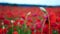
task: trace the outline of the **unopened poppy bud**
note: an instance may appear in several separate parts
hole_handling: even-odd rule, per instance
[[[16,23],[19,25],[20,25],[20,22]]]
[[[5,26],[1,27],[4,29],[5,29]]]
[[[4,25],[3,21],[1,24]]]
[[[28,11],[27,16],[31,14],[31,12],[29,12]]]
[[[11,19],[11,23],[14,23],[16,21],[12,20]]]
[[[46,13],[46,9],[42,7],[40,7],[41,10],[45,13]]]

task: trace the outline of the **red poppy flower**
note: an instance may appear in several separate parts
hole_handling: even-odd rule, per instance
[[[57,17],[57,22],[60,22],[60,17]]]
[[[12,13],[13,12],[8,11],[10,12],[7,12],[7,17],[9,18],[14,17]]]
[[[14,26],[17,26],[19,21],[21,20],[17,20],[14,22]]]
[[[40,34],[41,33],[40,30],[36,30],[36,34]]]
[[[49,28],[48,30],[48,25],[45,25],[43,29],[43,33],[48,34]]]
[[[38,23],[36,26],[36,29],[40,29],[41,27],[40,23],[39,25]]]
[[[58,29],[58,33],[60,34],[60,25],[59,23],[57,27]]]
[[[36,14],[32,14],[33,17],[36,17],[38,15]]]
[[[28,22],[32,22],[32,17],[28,17],[27,20]]]
[[[0,14],[0,20],[4,20],[5,19],[3,15],[2,17]]]
[[[7,29],[5,29],[7,28],[3,29],[3,34],[7,34]]]
[[[14,22],[14,26],[17,26],[19,22],[20,25],[22,25],[24,24],[24,20],[17,20]]]
[[[31,26],[30,30],[31,29],[33,32],[35,30],[34,26]]]
[[[22,19],[25,19],[25,16],[21,16]]]
[[[50,12],[49,15],[50,19],[50,23],[56,23],[56,16],[54,12]]]
[[[14,31],[13,34],[18,34],[18,32],[16,31]]]
[[[0,30],[0,34],[3,34],[3,31],[1,27]]]
[[[20,20],[20,24],[23,25],[24,24],[24,20]]]
[[[10,21],[8,20],[4,20],[4,24],[9,25],[10,23]]]
[[[17,28],[14,28],[14,31],[17,31]]]
[[[37,17],[36,22],[40,22],[39,23],[42,21],[38,18]]]
[[[30,24],[32,23],[28,22],[25,24],[29,27],[32,25]]]
[[[32,30],[31,34],[35,34],[34,30],[33,32]]]
[[[56,29],[57,25],[56,23],[51,23],[51,27],[55,29]]]

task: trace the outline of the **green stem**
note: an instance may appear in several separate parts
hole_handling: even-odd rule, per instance
[[[12,25],[12,34],[13,34],[13,29],[14,27],[12,23]]]

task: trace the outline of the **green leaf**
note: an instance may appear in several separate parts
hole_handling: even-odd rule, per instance
[[[27,34],[31,34],[31,30],[29,29],[27,32]]]
[[[52,33],[54,34],[58,34],[58,31],[54,30],[53,31]]]
[[[24,34],[24,31],[22,27],[21,29],[18,25],[17,28],[18,34]]]
[[[27,28],[26,24],[23,24],[23,29],[26,29]]]
[[[14,30],[11,28],[10,28],[7,33],[8,34],[12,34]]]
[[[20,34],[20,30],[22,30],[17,26],[16,25],[18,33],[19,34]]]

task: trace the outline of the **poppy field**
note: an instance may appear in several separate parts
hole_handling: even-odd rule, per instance
[[[0,34],[60,34],[60,8],[58,7],[50,7],[52,8],[48,7],[27,7],[13,6],[0,6]]]

